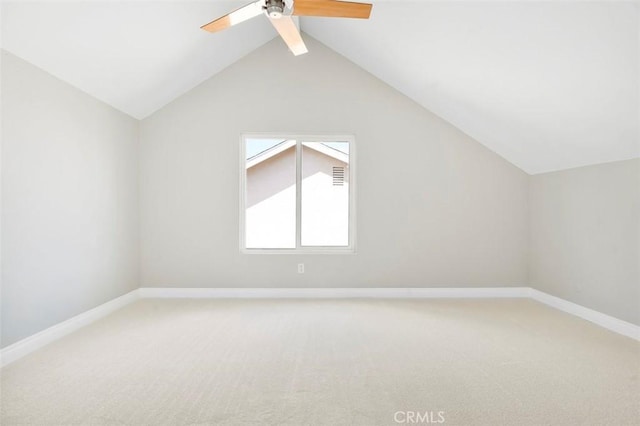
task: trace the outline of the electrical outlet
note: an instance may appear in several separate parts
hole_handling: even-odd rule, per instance
[[[305,267],[304,263],[299,263],[298,266],[298,273],[300,274],[304,274],[305,272]]]

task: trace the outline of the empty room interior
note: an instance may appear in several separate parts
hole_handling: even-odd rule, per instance
[[[447,425],[640,425],[640,1],[533,1],[277,0],[21,1],[0,1],[0,202],[0,425],[357,425],[440,424]]]

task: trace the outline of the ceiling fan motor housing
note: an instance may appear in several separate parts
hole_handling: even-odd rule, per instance
[[[265,8],[267,15],[271,18],[280,18],[283,16],[284,8],[284,4],[283,0],[267,0]]]

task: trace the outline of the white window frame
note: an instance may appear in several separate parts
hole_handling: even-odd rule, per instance
[[[306,135],[287,133],[242,133],[240,138],[239,169],[240,180],[239,191],[239,242],[240,252],[246,254],[356,254],[356,147],[354,135],[338,135],[334,134],[326,135]],[[246,247],[246,159],[246,139],[271,139],[296,140],[296,249],[255,249]],[[310,247],[301,245],[301,203],[302,151],[301,146],[302,142],[349,142],[349,217],[348,221],[349,227],[348,246],[338,247],[333,246],[327,247]]]

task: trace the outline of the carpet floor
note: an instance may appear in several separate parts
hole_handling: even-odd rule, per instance
[[[487,300],[164,300],[146,299],[130,305],[1,369],[0,424],[5,425],[368,425],[427,424],[462,425],[640,425],[640,343],[527,299]]]

